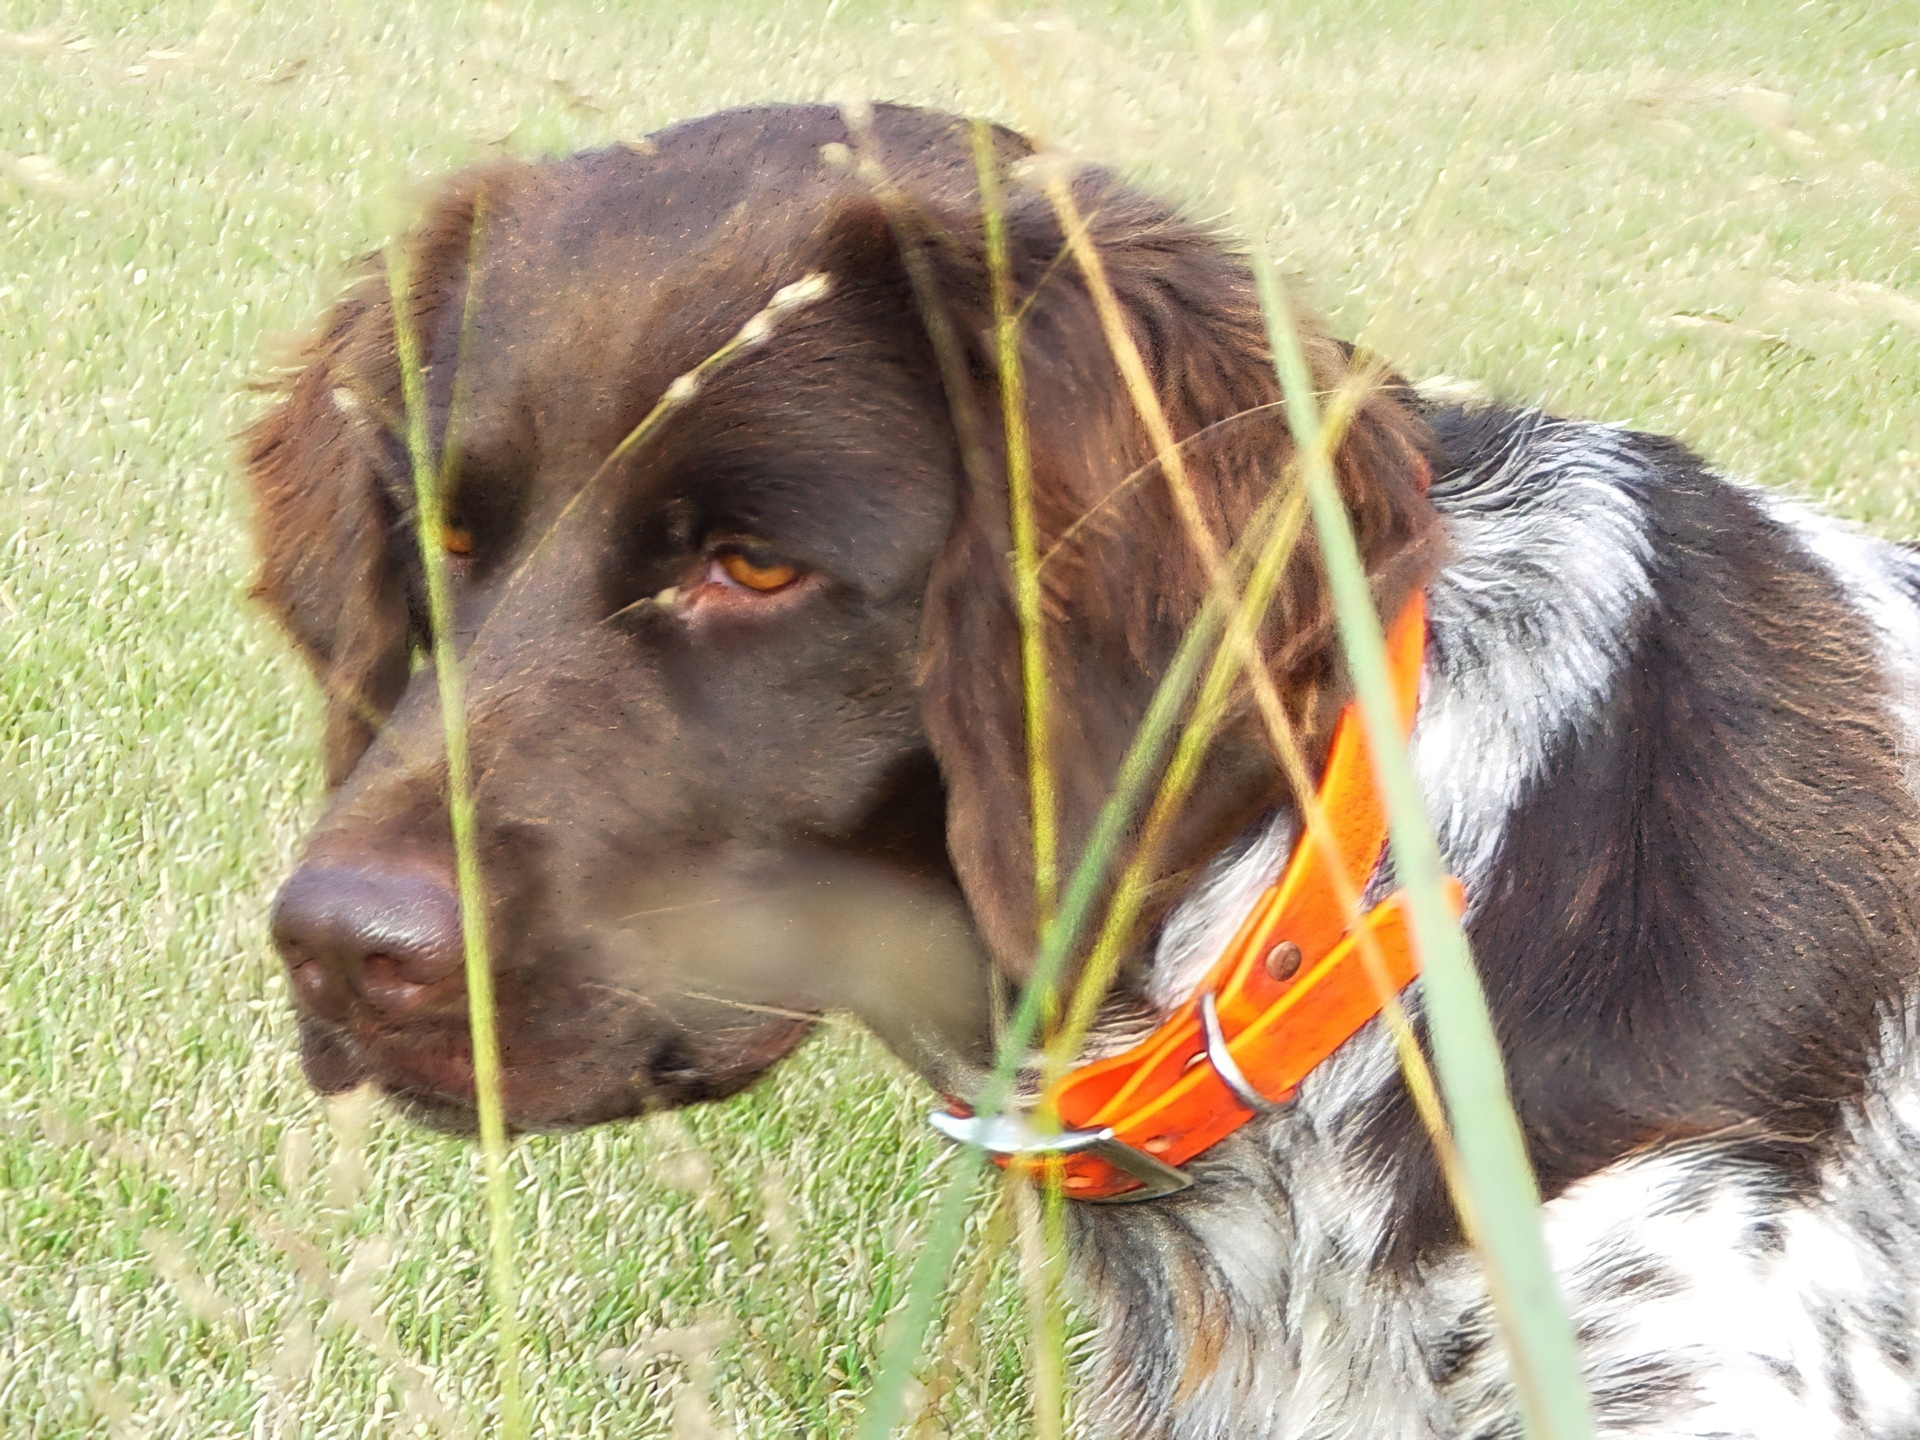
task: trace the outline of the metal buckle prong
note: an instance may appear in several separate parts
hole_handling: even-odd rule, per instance
[[[1142,1184],[1140,1189],[1106,1197],[1080,1197],[1096,1203],[1119,1203],[1154,1199],[1186,1189],[1193,1183],[1189,1175],[1119,1140],[1108,1126],[1095,1130],[1070,1130],[1049,1134],[1034,1129],[1025,1115],[1016,1113],[977,1117],[963,1117],[937,1110],[928,1117],[934,1128],[955,1143],[973,1146],[1003,1158],[1043,1158],[1048,1155],[1093,1154]]]
[[[1218,1015],[1213,992],[1207,991],[1200,997],[1199,1010],[1208,1059],[1224,1084],[1245,1107],[1257,1114],[1271,1114],[1287,1109],[1293,1104],[1293,1097],[1278,1101],[1268,1099],[1252,1086],[1230,1053]]]

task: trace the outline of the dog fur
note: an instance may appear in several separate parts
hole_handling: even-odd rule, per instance
[[[464,653],[510,1115],[518,1127],[582,1125],[734,1093],[796,1045],[819,1009],[860,1013],[940,1089],[965,1089],[987,1054],[986,970],[1026,978],[1035,918],[991,324],[970,131],[953,118],[886,106],[857,134],[830,108],[734,110],[614,151],[457,178],[409,239],[433,437],[461,398],[455,643]],[[1920,1055],[1915,1036],[1920,845],[1920,568],[1908,554],[1708,468],[1672,440],[1490,404],[1459,406],[1387,382],[1358,407],[1335,466],[1382,612],[1423,587],[1432,625],[1412,752],[1486,986],[1604,1436],[1775,1439],[1920,1435]],[[1145,1205],[1070,1205],[1076,1274],[1100,1327],[1086,1432],[1177,1440],[1518,1435],[1519,1421],[1478,1275],[1377,1022],[1308,1078],[1295,1108],[1257,1120],[1192,1163],[1192,1190]],[[249,444],[265,599],[327,687],[330,803],[275,911],[312,1080],[325,1090],[372,1078],[427,1120],[464,1127],[473,1114],[439,720],[398,414],[395,320],[377,274],[343,301]],[[1015,177],[1007,202],[1043,546],[1064,861],[1076,859],[1147,703],[1206,587],[1046,196]],[[1085,170],[1072,183],[1219,539],[1242,534],[1290,452],[1250,274],[1223,243],[1105,172]],[[1152,897],[1093,1045],[1111,1047],[1184,999],[1290,848],[1296,822],[1252,706],[1239,696],[1150,875]],[[1346,691],[1318,563],[1302,548],[1260,633],[1284,702],[1317,760]],[[598,491],[601,461],[670,383],[806,269],[830,274],[834,293],[720,378]],[[796,568],[800,582],[756,600],[713,569],[728,545]],[[930,346],[912,260],[933,280],[959,364]],[[1364,362],[1310,333],[1315,386],[1329,392]],[[893,178],[896,202],[821,151],[849,144]],[[1004,130],[991,141],[1001,164],[1027,149]]]
[[[1878,830],[1853,834],[1855,872],[1827,841],[1854,793],[1810,778],[1810,766],[1839,761],[1815,740],[1781,738],[1763,762],[1743,743],[1693,762],[1723,820],[1672,816],[1673,836],[1736,822],[1780,870],[1751,882],[1752,904],[1790,902],[1806,865],[1863,935],[1909,933],[1912,831],[1906,817],[1920,732],[1920,561],[1755,488],[1713,476],[1668,440],[1495,407],[1433,416],[1452,453],[1434,492],[1451,558],[1429,586],[1432,639],[1412,753],[1447,860],[1471,896],[1467,925],[1486,977],[1543,1186],[1548,1243],[1572,1307],[1601,1434],[1622,1437],[1904,1437],[1920,1423],[1920,1064],[1910,991],[1892,987],[1856,1013],[1848,1041],[1826,1028],[1844,1008],[1813,997],[1806,1030],[1744,997],[1774,963],[1788,992],[1818,963],[1794,928],[1750,938],[1716,999],[1711,978],[1659,976],[1673,954],[1657,914],[1639,918],[1643,964],[1633,965],[1634,927],[1605,930],[1608,955],[1583,954],[1566,905],[1543,907],[1513,852],[1542,849],[1534,884],[1573,881],[1629,851],[1651,872],[1691,860],[1662,844],[1644,770],[1618,757],[1660,731],[1639,693],[1734,728],[1781,720],[1867,739],[1874,769],[1903,777]],[[1306,1081],[1295,1109],[1256,1120],[1193,1166],[1194,1189],[1149,1205],[1072,1208],[1103,1338],[1094,1432],[1181,1437],[1518,1436],[1519,1425],[1485,1296],[1422,1166],[1390,1045],[1376,1022]],[[1580,1145],[1613,1123],[1620,1157],[1555,1184],[1552,1065],[1551,990],[1613,958],[1628,985],[1671,985],[1679,993],[1583,998],[1579,1016],[1619,1015],[1574,1052],[1584,1072],[1611,1070],[1613,1093],[1652,1102],[1638,1116],[1575,1099],[1561,1123]],[[1163,930],[1154,991],[1164,1006],[1185,995],[1291,844],[1293,823],[1281,818],[1220,863]],[[1655,1134],[1676,1090],[1739,1081],[1748,1100],[1774,1085],[1774,1109],[1691,1134]],[[1718,628],[1792,586],[1800,603],[1768,606],[1764,622],[1785,630],[1750,672],[1708,667],[1699,652],[1754,643]],[[1829,1100],[1809,1091],[1845,1055],[1854,1094]],[[1611,778],[1638,802],[1622,832],[1600,779]],[[1685,1026],[1668,1048],[1643,1043],[1652,1026]],[[1666,876],[1628,871],[1609,886],[1659,885]],[[1813,985],[1816,998],[1850,983],[1839,975]],[[1713,1008],[1735,1022],[1717,1043]],[[1811,688],[1791,697],[1797,664]],[[1799,844],[1754,840],[1766,828]]]

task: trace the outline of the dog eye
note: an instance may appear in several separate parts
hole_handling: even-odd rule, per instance
[[[444,525],[442,529],[442,547],[449,554],[460,557],[470,556],[473,548],[473,540],[471,532],[467,529]]]
[[[734,584],[756,591],[769,592],[781,589],[794,581],[798,574],[796,567],[783,564],[760,565],[755,563],[739,552],[727,551],[714,558],[714,565]]]

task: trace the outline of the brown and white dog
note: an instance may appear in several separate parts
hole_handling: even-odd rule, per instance
[[[511,1123],[523,1128],[580,1126],[736,1092],[793,1048],[823,1008],[858,1012],[941,1088],[965,1092],[985,1055],[987,974],[1028,975],[1034,930],[1022,716],[988,286],[970,130],[949,116],[882,106],[860,138],[828,107],[739,109],[568,161],[490,166],[452,181],[409,241],[433,437],[449,439],[455,643],[463,654]],[[1491,1002],[1606,1436],[1887,1437],[1920,1435],[1920,955],[1920,563],[1703,465],[1674,441],[1502,407],[1457,408],[1387,385],[1360,406],[1336,469],[1384,613],[1424,589],[1431,631],[1412,750]],[[1480,1284],[1377,1022],[1310,1075],[1295,1107],[1256,1120],[1191,1164],[1191,1189],[1139,1205],[1071,1207],[1077,1274],[1101,1329],[1090,1433],[1180,1437],[1515,1436],[1519,1426]],[[371,275],[340,304],[248,444],[265,598],[326,687],[329,805],[274,911],[312,1082],[329,1091],[370,1077],[422,1117],[461,1128],[473,1105],[441,740],[385,279]],[[1049,204],[1014,172],[1006,199],[1042,544],[1064,861],[1071,865],[1206,585]],[[1215,235],[1092,169],[1073,188],[1221,544],[1242,533],[1290,449],[1249,272]],[[1154,895],[1093,1045],[1112,1047],[1185,999],[1290,849],[1297,821],[1250,704],[1222,725],[1180,824],[1153,860]],[[1262,631],[1275,681],[1318,759],[1345,693],[1316,559],[1302,546]],[[822,270],[833,290],[716,378],[647,445],[587,484],[638,418],[783,286]],[[950,395],[900,247],[915,246],[963,363]],[[854,141],[899,191],[891,210],[825,148]],[[1315,383],[1337,386],[1351,352],[1314,338]],[[1027,147],[996,131],[1002,164]]]

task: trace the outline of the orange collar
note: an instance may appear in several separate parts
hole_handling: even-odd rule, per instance
[[[1179,1167],[1259,1114],[1290,1104],[1301,1081],[1380,1011],[1383,1001],[1362,958],[1357,936],[1369,931],[1385,964],[1392,992],[1402,989],[1419,970],[1400,891],[1371,909],[1350,932],[1331,874],[1339,865],[1356,895],[1363,892],[1383,852],[1388,829],[1357,707],[1350,702],[1337,722],[1318,796],[1335,843],[1331,855],[1312,832],[1302,834],[1278,882],[1264,892],[1193,996],[1139,1045],[1068,1072],[1049,1089],[1038,1112],[1059,1117],[1060,1133],[1040,1133],[1021,1115],[974,1117],[937,1111],[931,1120],[950,1139],[985,1147],[1000,1164],[1058,1172],[1066,1196],[1087,1200],[1139,1200],[1169,1194],[1192,1183]],[[1424,597],[1414,596],[1388,636],[1388,653],[1404,734],[1412,729],[1426,639]],[[1456,914],[1463,908],[1459,885],[1449,880]]]

